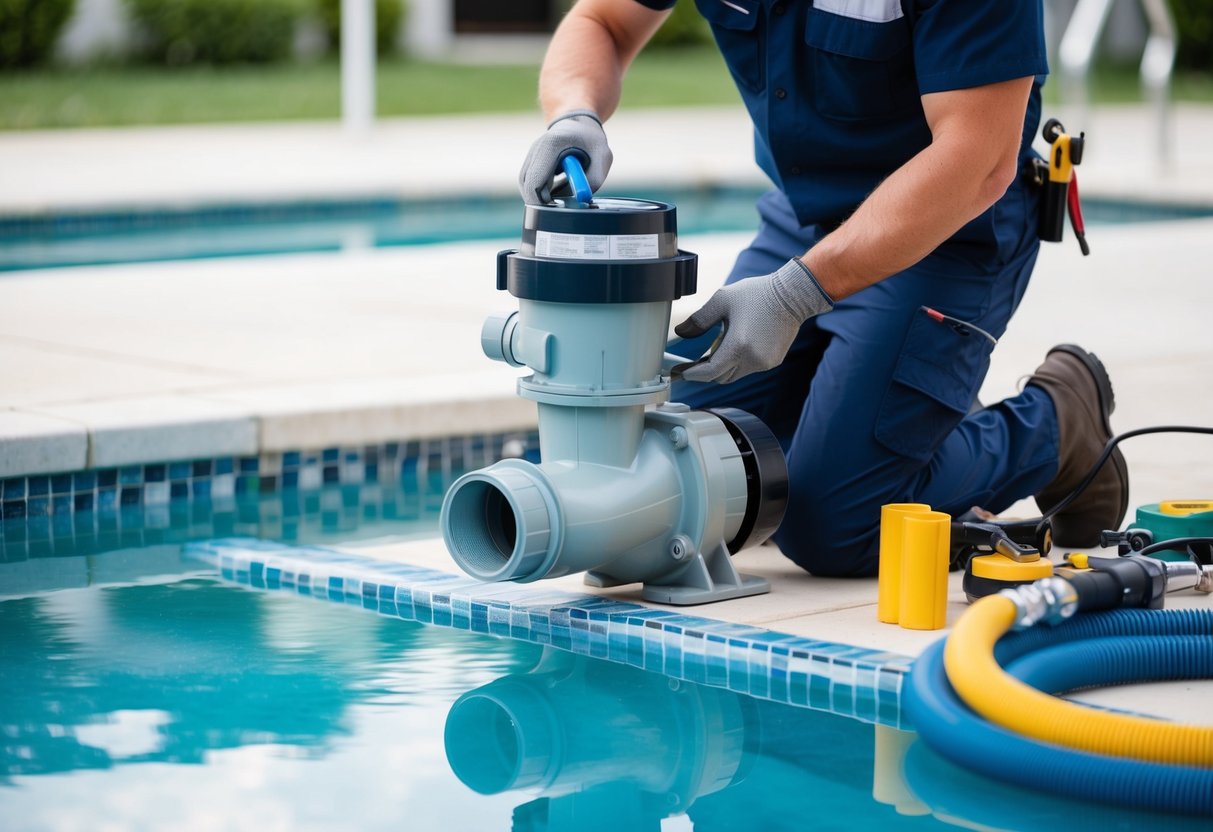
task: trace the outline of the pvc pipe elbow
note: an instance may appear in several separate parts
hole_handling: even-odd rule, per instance
[[[460,566],[471,576],[484,581],[533,581],[545,575],[559,547],[560,527],[557,503],[550,487],[537,473],[537,467],[515,460],[506,460],[488,468],[466,474],[454,483],[443,506],[440,522],[447,547]]]

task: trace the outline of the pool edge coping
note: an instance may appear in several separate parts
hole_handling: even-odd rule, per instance
[[[479,433],[504,433],[535,430],[538,420],[534,404],[515,395],[516,378],[513,374],[476,372],[444,376],[357,380],[354,384],[365,392],[378,383],[383,396],[353,394],[344,401],[321,401],[320,396],[338,386],[309,382],[238,391],[139,395],[92,402],[0,408],[0,479],[66,473],[100,468],[162,463],[232,455],[252,455]],[[291,402],[303,392],[302,401]]]

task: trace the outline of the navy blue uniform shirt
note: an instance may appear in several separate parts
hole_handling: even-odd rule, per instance
[[[1022,136],[1021,159],[1026,157],[1040,118],[1040,89],[1047,67],[1040,0],[694,0],[708,21],[753,121],[757,163],[789,199],[801,223],[834,226],[848,217],[880,182],[932,142],[921,104],[921,95],[1035,76]],[[1035,233],[1030,199],[1020,177],[1001,201],[956,233],[941,249],[971,266],[1010,259],[1028,234]],[[675,0],[635,0],[655,10],[672,8]]]

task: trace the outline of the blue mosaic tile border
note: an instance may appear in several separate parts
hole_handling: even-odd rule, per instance
[[[188,545],[185,554],[214,564],[224,579],[259,589],[285,591],[371,610],[378,614],[479,633],[534,642],[768,700],[840,714],[864,721],[903,728],[900,701],[903,680],[911,660],[904,656],[801,637],[588,595],[579,595],[538,585],[486,584],[467,577],[411,565],[380,561],[319,547],[296,547],[254,539],[228,539]]]
[[[539,446],[537,432],[525,432],[418,440],[353,447],[332,447],[320,450],[264,453],[257,456],[223,457],[0,479],[0,518],[7,520],[43,517],[60,517],[78,512],[111,513],[123,508],[228,499],[234,496],[273,493],[286,490],[315,491],[333,485],[390,484],[409,477],[449,479],[452,471],[483,467],[506,456],[528,455]]]
[[[0,564],[41,558],[98,554],[115,550],[236,536],[266,538],[291,543],[320,543],[337,536],[347,540],[364,532],[415,537],[436,535],[439,510],[451,478],[426,476],[385,486],[377,483],[330,485],[316,491],[282,491],[272,494],[219,497],[205,501],[125,506],[113,511],[76,511],[72,513],[24,517],[0,522]]]

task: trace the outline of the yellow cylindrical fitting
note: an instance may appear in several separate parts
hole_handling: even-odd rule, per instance
[[[902,549],[899,623],[904,628],[922,630],[935,630],[946,627],[947,584],[951,522],[951,518],[947,513],[932,511],[923,513],[910,513],[902,517]]]
[[[931,512],[931,506],[917,503],[895,503],[882,506],[881,513],[878,584],[878,621],[895,624],[899,621],[902,564],[902,518],[908,514]]]

